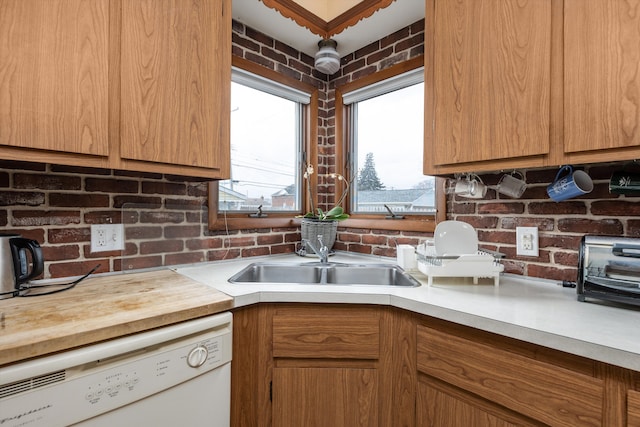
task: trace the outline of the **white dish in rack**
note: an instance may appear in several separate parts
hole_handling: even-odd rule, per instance
[[[474,254],[478,252],[478,239],[476,230],[470,225],[461,221],[449,220],[438,223],[434,232],[434,243],[436,254],[439,256],[451,255]]]

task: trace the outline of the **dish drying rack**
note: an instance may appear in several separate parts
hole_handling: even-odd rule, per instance
[[[474,254],[446,255],[437,255],[433,246],[421,245],[416,251],[416,257],[418,269],[428,277],[428,286],[432,285],[434,277],[472,277],[474,285],[478,285],[478,278],[493,278],[495,287],[499,286],[499,276],[504,270],[504,266],[500,263],[499,259],[505,257],[501,253],[483,250],[479,250]]]

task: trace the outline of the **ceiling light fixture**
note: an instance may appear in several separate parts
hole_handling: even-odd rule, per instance
[[[322,39],[318,44],[319,50],[315,56],[315,68],[324,74],[331,75],[335,74],[340,69],[340,58],[338,52],[336,51],[337,43],[334,39]]]

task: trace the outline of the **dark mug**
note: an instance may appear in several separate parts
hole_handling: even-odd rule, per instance
[[[574,171],[572,166],[566,165],[560,168],[554,180],[547,188],[547,192],[550,198],[557,202],[586,194],[592,191],[594,186],[592,181],[588,174],[581,170]],[[566,175],[562,176],[564,172]]]
[[[614,172],[611,177],[609,183],[609,192],[612,194],[620,194],[636,196],[640,196],[640,172],[636,172],[628,171],[623,169],[623,170]]]

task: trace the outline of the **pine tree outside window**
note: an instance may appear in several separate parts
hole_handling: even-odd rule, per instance
[[[377,174],[373,157],[373,153],[371,152],[366,154],[364,165],[362,169],[359,172],[357,183],[357,186],[360,191],[378,191],[385,190],[385,186],[380,180]]]

